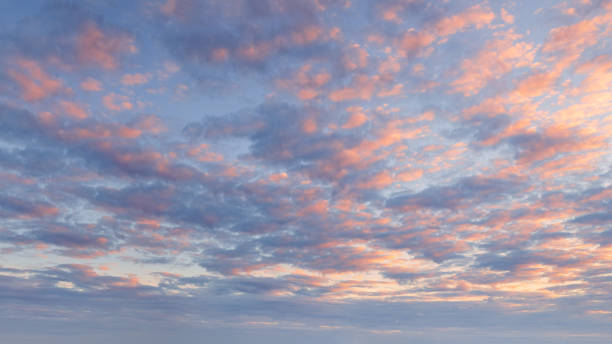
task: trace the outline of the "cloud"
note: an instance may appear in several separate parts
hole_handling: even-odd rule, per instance
[[[102,31],[95,22],[86,22],[76,38],[76,49],[77,59],[83,64],[94,64],[106,69],[117,69],[118,63],[116,56],[123,52],[136,51],[129,36],[123,35],[112,36]]]
[[[463,30],[467,27],[472,26],[479,29],[491,23],[495,17],[495,14],[488,9],[480,5],[475,5],[462,12],[452,16],[440,19],[434,25],[437,35],[442,36],[446,36],[451,35]]]
[[[536,12],[524,4],[427,2],[418,0],[348,1],[341,0],[267,1],[165,0],[154,3],[127,2],[119,9],[104,3],[75,3],[53,0],[39,7],[11,4],[0,38],[0,248],[0,297],[3,301],[0,329],[9,342],[110,342],[227,341],[378,342],[604,342],[609,336],[609,268],[611,257],[609,163],[610,59],[607,55],[610,2],[575,3],[569,16],[565,5],[550,13]]]
[[[425,32],[415,32],[410,30],[405,33],[397,40],[396,40],[395,44],[400,52],[401,56],[409,58],[409,57],[413,57],[423,52],[425,48],[432,44],[435,38],[432,34]]]
[[[97,80],[90,77],[89,76],[86,80],[81,83],[81,88],[87,91],[91,91],[93,92],[97,91],[101,91],[102,89],[101,83]]]
[[[601,141],[601,138],[589,136],[573,130],[559,126],[560,127],[549,127],[538,133],[528,133],[515,135],[506,140],[517,148],[517,158],[520,163],[530,163],[550,158],[558,154],[572,152],[583,151],[605,147],[605,143]],[[580,142],[576,139],[580,137]]]
[[[612,221],[612,217],[609,212],[603,212],[599,213],[593,213],[585,215],[580,216],[571,221],[578,223],[595,224],[603,224],[601,225],[608,223]]]
[[[168,7],[162,7],[161,12],[166,19],[183,23],[173,30],[166,30],[162,33],[169,50],[176,56],[181,63],[206,70],[206,66],[230,66],[237,69],[260,69],[269,66],[274,59],[314,56],[324,54],[331,50],[329,33],[330,28],[321,25],[317,15],[320,10],[316,2],[270,1],[265,0],[256,4],[246,1],[239,1],[230,9],[210,1],[197,2],[177,1]],[[206,18],[195,17],[192,13],[210,13]],[[207,22],[206,30],[200,30],[199,23],[203,20]],[[241,17],[252,18],[249,22],[241,21]],[[325,7],[333,7],[336,1],[331,1]]]
[[[527,42],[517,40],[522,36],[510,32],[504,36],[486,42],[484,47],[474,56],[463,60],[460,67],[462,72],[460,76],[449,84],[454,92],[459,92],[466,96],[477,94],[483,88],[491,81],[499,78],[517,68],[529,66],[533,61],[535,53],[533,45]]]
[[[47,73],[43,69],[37,62],[25,59],[21,59],[16,62],[18,68],[14,69],[10,68],[7,73],[14,82],[19,85],[22,91],[21,95],[24,100],[29,102],[42,100],[58,93],[66,90],[61,80],[54,78]]]
[[[116,93],[110,93],[103,97],[103,103],[107,109],[113,111],[130,110],[134,107],[127,96],[115,94]]]
[[[132,86],[135,85],[147,83],[149,81],[149,77],[145,74],[139,73],[135,73],[133,74],[124,74],[121,80],[124,85]]]
[[[66,101],[61,101],[60,104],[64,112],[69,116],[73,117],[77,119],[84,119],[88,117],[89,116],[87,112],[78,104],[74,102]]]
[[[59,212],[58,208],[48,202],[42,201],[34,202],[13,197],[9,197],[5,196],[0,198],[0,210],[5,217],[34,218],[51,217],[56,216]]]
[[[456,209],[471,203],[489,202],[502,199],[504,196],[513,194],[520,191],[522,184],[520,181],[510,179],[506,180],[480,176],[473,176],[460,179],[451,185],[445,186],[432,186],[420,192],[403,196],[397,196],[387,201],[387,206],[394,208],[405,209],[418,208],[449,209]]]
[[[137,49],[133,43],[133,37],[127,32],[120,30],[108,21],[103,22],[90,10],[81,5],[72,4],[62,1],[54,1],[42,6],[39,12],[22,21],[17,27],[2,38],[6,45],[1,52],[4,56],[22,56],[26,59],[40,61],[53,61],[65,68],[71,69],[76,68],[96,67],[110,70],[118,68],[121,59],[124,55],[134,53]],[[34,92],[28,96],[36,96]]]

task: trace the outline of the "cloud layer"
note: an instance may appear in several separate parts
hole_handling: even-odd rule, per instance
[[[31,343],[47,338],[52,343],[109,342],[197,342],[205,335],[213,342],[359,342],[558,343],[607,343],[611,337],[612,307],[612,141],[612,59],[607,48],[612,34],[612,1],[574,1],[537,3],[473,2],[290,0],[259,1],[169,0],[125,3],[121,10],[108,4],[59,1],[10,5],[0,35],[0,331],[0,337],[12,343]]]

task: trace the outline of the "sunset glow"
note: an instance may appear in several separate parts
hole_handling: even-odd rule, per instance
[[[0,328],[0,343],[612,343],[612,6],[611,0],[521,1],[329,0],[191,0],[101,1],[33,0],[0,3]]]

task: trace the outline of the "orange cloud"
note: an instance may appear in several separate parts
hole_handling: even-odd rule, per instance
[[[505,8],[502,8],[500,14],[503,21],[508,24],[513,24],[514,22],[515,17],[508,12]]]
[[[539,72],[532,74],[518,83],[516,90],[518,93],[525,97],[536,97],[550,90],[554,84],[558,77],[558,74],[554,72]]]
[[[433,25],[438,35],[442,37],[452,35],[465,29],[470,26],[473,26],[479,29],[486,25],[490,24],[495,19],[495,14],[490,9],[484,8],[480,5],[476,5],[463,12],[440,20]]]
[[[584,93],[604,91],[608,91],[612,83],[612,57],[608,55],[603,55],[597,57],[590,61],[578,66],[575,72],[582,74],[586,74],[586,78],[582,81],[580,85],[573,93]]]
[[[504,37],[492,40],[486,43],[484,48],[477,53],[473,58],[465,59],[461,64],[462,75],[451,83],[454,92],[458,92],[462,93],[466,96],[477,94],[489,81],[500,78],[515,68],[529,66],[533,61],[535,52],[532,44],[516,41],[520,36],[509,32]]]
[[[354,111],[349,118],[342,126],[343,129],[350,129],[358,127],[362,125],[367,122],[368,118],[363,112],[359,111]]]
[[[407,182],[412,181],[419,179],[423,176],[424,171],[419,169],[410,169],[396,174],[395,179],[395,180],[403,182]]]
[[[544,128],[542,135],[545,139],[531,144],[527,147],[518,161],[520,165],[550,158],[558,154],[565,153],[586,151],[603,148],[607,145],[603,138],[597,136],[589,135],[589,133],[582,130],[556,125]]]

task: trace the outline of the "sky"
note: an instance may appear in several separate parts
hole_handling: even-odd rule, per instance
[[[29,0],[0,2],[0,342],[22,344],[155,343],[611,343],[612,332],[612,0],[523,1],[327,0],[201,0],[101,1]]]

